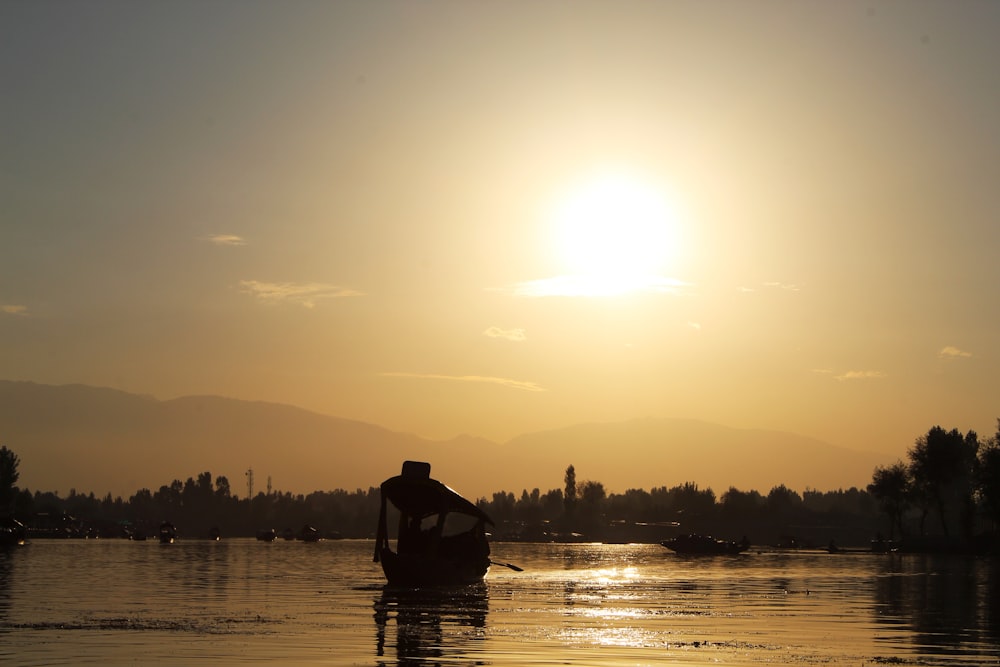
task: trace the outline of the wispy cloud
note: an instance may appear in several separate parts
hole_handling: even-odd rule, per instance
[[[971,352],[965,351],[953,346],[946,346],[940,350],[938,354],[939,358],[948,359],[968,358],[973,356]]]
[[[215,245],[224,246],[239,246],[246,245],[246,240],[240,236],[228,234],[212,234],[202,239]]]
[[[526,335],[525,330],[520,328],[507,330],[493,326],[484,331],[483,335],[493,338],[498,338],[516,342],[522,342],[526,340]]]
[[[522,381],[499,377],[469,375],[465,376],[456,376],[436,374],[427,374],[396,372],[385,372],[380,375],[387,377],[392,377],[422,379],[474,383],[496,384],[509,388],[527,391],[539,392],[546,390],[534,382]]]
[[[879,371],[866,370],[864,371],[848,371],[840,375],[835,376],[837,380],[843,381],[856,380],[877,379],[886,377],[885,372]]]
[[[688,284],[677,279],[661,276],[621,276],[617,277],[574,275],[564,275],[550,278],[522,282],[497,290],[515,297],[531,298],[554,297],[610,297],[636,293],[678,293]]]
[[[687,324],[690,328],[700,331],[702,329],[702,325],[700,323],[692,321],[688,321]]]
[[[241,291],[252,295],[262,302],[273,304],[285,302],[292,303],[308,308],[314,308],[319,301],[330,299],[360,296],[364,294],[352,289],[334,285],[321,283],[293,283],[289,282],[279,283],[264,282],[253,280],[245,280],[240,282]]]
[[[769,288],[782,290],[787,291],[800,291],[800,287],[798,285],[779,282],[774,281],[770,282],[765,282],[764,286]]]
[[[22,305],[9,304],[7,305],[0,305],[0,313],[17,316],[27,316],[27,307]]]

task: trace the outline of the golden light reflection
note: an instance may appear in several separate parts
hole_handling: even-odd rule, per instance
[[[589,571],[585,579],[589,583],[595,583],[603,585],[610,585],[636,579],[639,575],[638,568],[634,566],[627,567],[601,568],[594,569]]]

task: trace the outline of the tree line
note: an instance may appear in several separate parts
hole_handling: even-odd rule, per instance
[[[720,496],[693,483],[608,493],[598,480],[579,480],[572,464],[565,471],[561,488],[495,492],[491,498],[479,498],[476,503],[495,520],[493,539],[535,541],[599,541],[656,542],[679,532],[705,533],[733,539],[745,536],[756,544],[794,546],[861,545],[884,533],[926,546],[932,542],[968,545],[995,534],[1000,515],[1000,419],[997,434],[981,442],[974,432],[963,434],[936,426],[918,438],[907,453],[908,461],[876,468],[868,487],[824,492],[808,488],[801,494],[781,484],[764,493],[731,487]],[[68,496],[17,488],[19,458],[6,447],[0,447],[0,510],[19,518],[37,535],[120,537],[135,529],[151,531],[164,519],[175,523],[182,537],[208,537],[215,528],[225,536],[251,536],[261,529],[298,531],[304,525],[316,526],[324,535],[366,539],[374,535],[381,497],[377,487],[304,493],[259,492],[251,498],[236,497],[227,478],[203,472],[183,482],[177,479],[155,491],[144,488],[127,498],[69,492]]]
[[[946,543],[970,545],[983,540],[992,540],[995,549],[997,527],[1000,523],[1000,419],[997,420],[997,433],[982,442],[974,430],[963,434],[956,429],[948,430],[936,425],[916,440],[907,453],[907,461],[899,460],[892,465],[876,468],[868,490],[877,500],[888,520],[889,537],[922,544]],[[937,530],[932,530],[929,520],[937,524]]]

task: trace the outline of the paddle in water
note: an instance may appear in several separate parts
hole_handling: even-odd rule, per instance
[[[510,569],[517,572],[523,572],[523,568],[517,566],[509,563],[505,563],[492,560],[491,559],[490,564],[509,568]]]

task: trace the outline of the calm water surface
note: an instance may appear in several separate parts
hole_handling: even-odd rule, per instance
[[[523,566],[521,574],[495,565],[484,585],[440,591],[386,590],[380,567],[371,561],[372,541],[273,542],[234,539],[217,542],[181,540],[172,545],[119,540],[41,541],[0,553],[0,665],[280,664],[285,665],[592,665],[709,664],[1000,665],[1000,562],[967,558],[801,552],[755,552],[736,557],[683,558],[657,545],[609,545],[493,544],[494,558]]]

